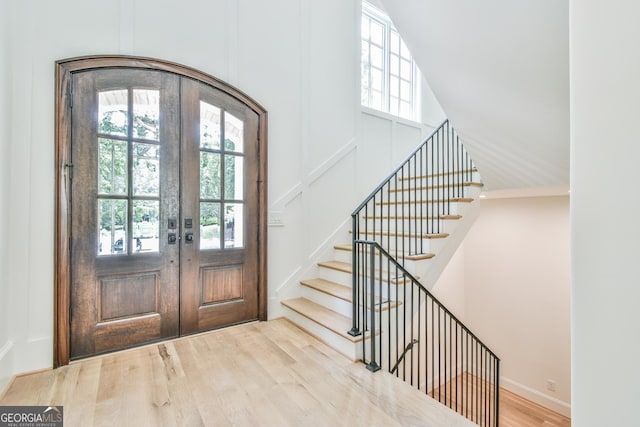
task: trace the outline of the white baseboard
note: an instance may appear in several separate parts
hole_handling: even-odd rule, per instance
[[[568,417],[571,417],[571,405],[552,396],[543,393],[504,377],[500,377],[500,385],[507,390],[547,408],[553,411]]]

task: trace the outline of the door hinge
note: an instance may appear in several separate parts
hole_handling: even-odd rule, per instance
[[[65,170],[68,174],[69,179],[72,180],[73,178],[73,169],[74,165],[71,163],[65,163],[64,166]]]

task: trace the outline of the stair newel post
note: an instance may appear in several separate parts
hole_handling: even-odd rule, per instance
[[[354,213],[352,216],[352,228],[353,232],[352,245],[352,328],[348,332],[349,335],[354,336],[359,336],[362,332],[359,325],[358,316],[359,295],[358,272],[359,264],[357,260],[359,252],[359,246],[357,242],[359,234],[358,223],[358,214]]]
[[[375,316],[375,246],[372,244],[369,245],[369,274],[370,296],[369,306],[370,322],[370,338],[371,348],[370,361],[367,365],[367,369],[373,372],[380,370],[380,366],[376,361],[375,341],[376,337]]]

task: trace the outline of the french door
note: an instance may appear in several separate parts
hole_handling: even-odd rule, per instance
[[[114,58],[105,58],[99,67],[89,67],[90,61],[73,62],[60,81],[61,94],[70,93],[59,110],[59,147],[60,175],[58,185],[58,259],[63,262],[58,272],[57,365],[73,359],[266,317],[265,284],[264,179],[266,163],[264,140],[266,113],[216,80],[210,81],[189,69],[187,75],[176,72],[176,64],[153,63],[150,67],[139,66],[144,60],[121,59],[125,64],[134,63],[133,67],[112,67]],[[68,330],[64,328],[65,304],[68,308]],[[69,253],[65,270],[62,249]],[[65,249],[64,234],[69,238]]]

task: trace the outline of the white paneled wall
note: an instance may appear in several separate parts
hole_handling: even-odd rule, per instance
[[[10,185],[10,156],[6,154],[11,150],[9,126],[11,119],[9,97],[6,95],[10,89],[10,74],[8,65],[9,55],[9,2],[0,2],[0,65],[0,92],[4,95],[0,97],[0,153],[0,200],[8,200]],[[12,372],[12,341],[10,340],[8,326],[9,318],[8,310],[9,306],[8,293],[9,282],[8,277],[8,262],[9,244],[6,240],[0,247],[0,391],[4,387]],[[8,218],[7,209],[3,207],[0,211],[0,224],[7,224]]]
[[[404,121],[400,123],[380,114],[362,113],[359,104],[359,1],[258,0],[107,0],[93,3],[84,0],[30,1],[9,0],[1,3],[4,20],[0,79],[8,95],[0,97],[0,112],[11,112],[0,117],[0,135],[3,151],[0,180],[0,219],[9,224],[5,240],[11,243],[6,265],[0,264],[0,370],[6,365],[10,374],[51,366],[53,327],[54,151],[54,60],[93,54],[122,54],[161,58],[197,68],[229,82],[260,102],[269,111],[269,212],[280,224],[269,227],[269,316],[278,316],[278,289],[291,289],[332,235],[345,223],[356,204],[428,133],[428,126]],[[432,94],[426,88],[423,102],[424,122],[433,125],[444,118]],[[2,344],[11,340],[15,341],[12,363],[2,356]],[[380,127],[389,130],[384,132],[371,131]]]

